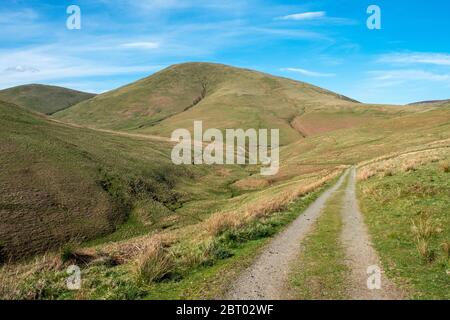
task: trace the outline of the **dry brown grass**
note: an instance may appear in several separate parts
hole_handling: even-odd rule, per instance
[[[414,171],[421,166],[432,162],[436,162],[448,158],[450,155],[450,149],[448,145],[441,146],[434,143],[423,146],[424,150],[414,151],[401,154],[393,155],[375,159],[360,164],[357,177],[358,181],[364,181],[375,176],[380,176],[382,177],[391,176],[399,172],[407,172]],[[441,168],[445,171],[447,161],[444,160]]]
[[[144,254],[149,248],[154,246],[155,243],[161,243],[165,247],[169,247],[178,241],[178,239],[175,234],[167,232],[168,233],[163,233],[148,235],[143,236],[134,238],[129,240],[125,240],[120,242],[111,243],[95,248],[98,255],[113,257],[120,264],[126,263],[132,261],[134,261]]]
[[[209,234],[213,235],[217,235],[227,230],[238,227],[241,223],[237,215],[232,212],[226,213],[219,213],[214,215],[204,223],[206,229]]]
[[[450,260],[450,241],[447,240],[445,241],[441,244],[441,247],[444,253],[448,260],[449,258]]]
[[[412,220],[412,225],[411,230],[413,234],[414,235],[419,238],[422,238],[427,240],[431,238],[435,232],[436,229],[430,216],[431,215],[423,214],[416,220]]]
[[[46,254],[35,258],[31,261],[26,263],[14,263],[6,264],[0,267],[0,299],[5,300],[28,299],[35,299],[39,298],[41,292],[45,286],[44,279],[33,286],[24,287],[23,283],[30,278],[37,274],[51,271],[54,272],[59,271],[63,269],[63,263],[60,257],[54,254]]]
[[[401,169],[404,172],[408,172],[417,170],[417,169],[421,163],[420,160],[416,159],[408,159],[407,161],[402,164]]]
[[[170,273],[173,268],[174,264],[173,256],[167,248],[164,243],[160,237],[154,237],[152,241],[147,243],[145,249],[142,253],[138,258],[136,262],[136,270],[137,278],[145,283],[149,283],[163,279],[166,275]]]
[[[440,166],[441,170],[446,173],[450,172],[450,163],[449,161],[445,161],[441,163]]]
[[[412,220],[412,225],[411,230],[416,239],[416,245],[419,255],[427,262],[433,262],[435,255],[435,253],[430,246],[430,240],[435,233],[437,229],[434,224],[429,214],[423,214],[416,220]]]
[[[430,247],[429,241],[428,241],[424,239],[417,239],[416,247],[421,257],[427,262],[432,262],[434,259],[434,252]]]
[[[18,270],[9,270],[4,267],[0,269],[0,299],[5,300],[15,299],[20,294],[18,286],[20,274]]]
[[[233,184],[236,188],[238,188],[242,190],[252,190],[261,189],[270,185],[269,181],[264,179],[247,178],[238,181]]]
[[[274,212],[285,210],[288,204],[300,197],[305,195],[319,188],[342,173],[343,167],[340,167],[323,177],[315,181],[312,181],[305,185],[302,184],[295,188],[287,188],[277,194],[263,197],[252,203],[240,210],[236,210],[214,214],[203,223],[204,228],[209,236],[215,236],[220,234],[227,230],[235,228],[239,228],[248,224],[255,220],[267,217]]]

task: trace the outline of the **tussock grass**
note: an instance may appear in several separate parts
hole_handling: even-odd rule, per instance
[[[155,237],[152,241],[146,244],[146,248],[144,250],[138,258],[136,264],[136,270],[137,276],[139,280],[145,283],[149,283],[162,280],[165,277],[172,271],[174,266],[174,262],[173,257],[169,250],[164,246],[164,242],[159,238]]]
[[[413,220],[411,230],[414,235],[419,238],[425,239],[426,240],[430,239],[435,233],[436,228],[435,227],[432,219],[430,215],[431,214],[422,214],[417,220]]]
[[[448,173],[450,172],[450,163],[449,161],[445,161],[441,163],[440,167],[443,172]]]
[[[448,258],[446,259],[450,259],[450,241],[448,240],[444,241],[441,245],[442,251],[443,249],[444,255]]]
[[[242,222],[236,214],[230,213],[220,213],[222,214],[217,214],[208,219],[205,225],[206,230],[209,234],[213,236],[218,235],[222,233],[227,230],[238,227]]]
[[[432,262],[435,258],[435,251],[431,248],[429,243],[426,239],[418,238],[417,237],[417,242],[416,244],[417,250],[421,257],[428,263]]]
[[[431,247],[430,242],[431,238],[437,233],[437,228],[430,214],[422,213],[419,218],[411,222],[412,226],[411,229],[412,233],[415,237],[417,250],[419,254],[425,261],[429,263],[434,260],[436,255],[435,250]]]

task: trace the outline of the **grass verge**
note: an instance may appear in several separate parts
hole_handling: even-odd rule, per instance
[[[358,194],[363,212],[376,248],[379,253],[387,274],[409,289],[411,299],[450,299],[450,258],[448,254],[448,245],[450,238],[450,175],[441,164],[435,162],[404,172],[396,172],[391,175],[373,177],[360,183],[358,187]]]

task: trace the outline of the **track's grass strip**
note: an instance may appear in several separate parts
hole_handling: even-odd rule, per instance
[[[342,210],[345,190],[348,183],[348,176],[345,182],[327,202],[321,216],[317,222],[315,230],[306,238],[301,248],[301,252],[297,260],[292,267],[289,277],[289,282],[290,286],[288,296],[291,299],[302,299],[306,300],[325,299],[346,299],[346,279],[349,271],[344,262],[345,254],[340,242],[340,238],[342,226],[341,212]]]

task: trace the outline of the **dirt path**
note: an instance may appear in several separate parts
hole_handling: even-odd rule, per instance
[[[110,130],[106,129],[101,129],[93,127],[80,125],[72,123],[65,122],[49,117],[47,117],[48,120],[59,124],[75,128],[87,129],[100,132],[107,133],[115,135],[129,137],[134,138],[145,139],[149,140],[166,142],[174,144],[174,142],[169,138],[159,136],[144,134],[131,133],[127,132]]]
[[[292,262],[297,256],[299,252],[299,244],[312,228],[320,214],[325,203],[329,198],[342,184],[348,172],[339,179],[335,185],[326,191],[313,203],[291,224],[282,232],[275,237],[263,251],[253,264],[238,277],[231,286],[229,290],[225,295],[225,299],[241,300],[246,299],[250,300],[265,299],[279,299],[283,298],[284,290],[287,280],[288,273]]]
[[[154,141],[166,142],[173,145],[177,144],[179,142],[174,141],[170,138],[159,136],[147,134],[132,133],[128,132],[105,129],[96,128],[92,126],[85,126],[72,123],[64,122],[53,118],[47,117],[48,120],[59,124],[75,128],[87,129],[99,132],[111,134],[119,136],[134,138],[143,139]],[[193,140],[193,144],[196,145],[205,147],[208,146],[211,142],[206,142]],[[219,148],[221,147],[225,151],[225,146],[219,142],[214,142]],[[239,146],[237,148],[242,151],[246,154],[249,152],[243,148]]]
[[[367,283],[368,277],[367,270],[369,266],[374,266],[382,268],[379,258],[372,244],[365,224],[356,199],[356,170],[353,168],[350,173],[349,182],[345,192],[344,207],[342,213],[343,224],[342,237],[342,242],[346,255],[346,263],[350,270],[349,288],[348,292],[350,299],[361,300],[379,300],[386,299],[392,300],[404,298],[402,293],[381,271],[381,289],[369,290]]]

